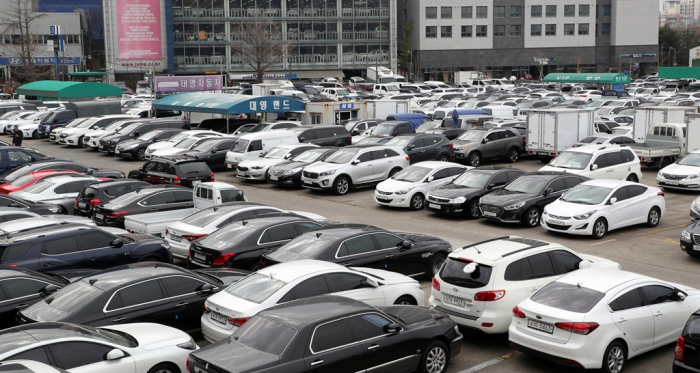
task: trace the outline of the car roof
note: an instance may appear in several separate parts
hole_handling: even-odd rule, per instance
[[[557,279],[556,282],[566,283],[583,287],[601,292],[606,292],[620,285],[631,281],[640,280],[654,280],[653,278],[635,273],[612,268],[588,267],[590,268],[581,269],[571,272]]]
[[[4,240],[9,242],[22,241],[29,239],[47,236],[52,234],[78,230],[94,230],[99,228],[78,223],[65,223],[65,224],[46,226],[42,226],[31,229],[9,236],[5,236]]]
[[[616,188],[620,186],[633,185],[640,185],[645,187],[649,187],[649,186],[624,180],[606,179],[590,179],[580,184],[595,186],[605,187],[610,188]]]
[[[506,166],[481,166],[479,167],[470,169],[467,171],[474,171],[478,172],[491,173],[493,174],[503,172],[512,171],[519,172],[524,174],[527,173],[523,170],[517,168]]]
[[[191,191],[191,189],[182,186],[166,185],[146,185],[141,188],[134,191],[139,194],[149,194],[165,190],[180,190]]]
[[[567,149],[564,151],[570,151],[590,153],[594,153],[598,151],[607,150],[611,150],[625,148],[627,147],[614,144],[590,144],[574,148]],[[617,137],[622,136],[619,134],[614,136]],[[594,137],[602,137],[597,135]]]
[[[152,262],[140,262],[113,267],[108,269],[85,276],[81,281],[91,284],[90,285],[105,291],[121,286],[128,283],[146,278],[167,275],[183,275],[181,274],[191,275],[188,271],[180,267],[168,263]]]
[[[255,140],[267,138],[284,137],[297,137],[292,131],[287,131],[283,130],[278,130],[266,131],[251,133],[244,133],[239,139],[251,140]]]
[[[268,207],[270,206],[260,203],[244,201],[235,201],[233,202],[229,202],[218,205],[210,206],[198,211],[199,212],[207,210],[212,210],[223,214],[231,212],[238,210],[246,209],[256,207]]]
[[[12,235],[17,234],[12,232],[22,231],[25,230],[29,230],[40,227],[65,225],[70,223],[65,222],[61,220],[48,217],[42,217],[38,216],[28,220],[22,221],[25,219],[16,219],[8,222],[0,223],[0,231],[8,232]]]
[[[315,324],[330,319],[334,319],[348,314],[352,314],[360,312],[372,312],[377,310],[365,303],[340,296],[330,295],[323,295],[310,298],[302,299],[281,304],[267,309],[257,314],[261,316],[297,328],[310,324]]]
[[[323,238],[326,239],[334,240],[358,234],[374,232],[382,232],[387,230],[375,226],[362,224],[351,224],[353,223],[344,224],[338,223],[340,224],[330,224],[310,230],[317,233],[321,233]]]
[[[83,330],[87,331],[82,325],[56,322],[42,322],[18,326],[0,331],[0,338],[3,342],[0,346],[0,354],[8,353],[18,348],[44,341],[49,341],[57,339],[80,337],[84,334],[91,334],[91,332],[82,333]]]
[[[131,184],[135,183],[140,184],[144,184],[144,188],[145,187],[151,186],[151,184],[147,184],[145,181],[134,179],[116,179],[107,183],[98,183],[90,184],[90,187],[93,188],[97,189],[102,187],[103,186],[111,187],[112,186],[126,184]]]
[[[473,244],[464,246],[449,255],[450,258],[460,258],[471,261],[481,262],[485,261],[492,262],[496,262],[507,256],[533,248],[550,245],[551,243],[539,240],[525,238],[517,236],[505,236],[484,241]]]
[[[523,175],[523,176],[539,177],[543,178],[552,179],[559,176],[564,176],[571,175],[573,174],[568,174],[564,172],[554,171],[537,171],[533,172],[529,172]]]
[[[460,167],[460,166],[465,168],[466,171],[467,167],[467,166],[454,163],[450,162],[432,161],[424,161],[422,162],[416,163],[410,166],[419,166],[428,168],[435,169],[446,167]]]
[[[65,183],[71,181],[80,181],[85,180],[98,181],[100,181],[95,178],[90,176],[79,176],[81,177],[69,176],[60,175],[51,178],[48,180],[56,184]]]
[[[20,208],[3,206],[1,207],[0,208],[0,215],[10,214],[13,213],[22,213],[30,215],[39,216],[39,215],[29,211]]]
[[[277,224],[289,222],[300,221],[308,221],[312,219],[291,213],[283,212],[274,212],[272,213],[266,214],[250,217],[248,217],[236,222],[237,223],[241,223],[246,222],[246,225],[256,228],[265,228]]]
[[[270,276],[288,283],[300,278],[316,272],[337,271],[345,271],[345,267],[339,264],[326,261],[307,259],[278,264],[274,266],[264,268],[258,271],[258,273],[266,276]]]
[[[302,125],[294,127],[290,128],[292,129],[309,129],[328,128],[334,128],[343,127],[344,129],[344,126],[336,125]]]

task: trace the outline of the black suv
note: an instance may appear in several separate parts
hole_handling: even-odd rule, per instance
[[[150,185],[149,183],[140,180],[126,179],[122,179],[107,183],[97,183],[84,186],[76,198],[74,213],[76,215],[91,217],[93,214],[93,208],[101,203],[105,203],[125,194],[142,188]]]
[[[296,135],[300,143],[306,143],[315,144],[321,146],[342,146],[351,145],[352,136],[343,126],[333,125],[326,125],[322,126],[316,125],[302,125],[290,129],[288,129]]]
[[[99,140],[99,150],[108,152],[110,155],[114,154],[116,146],[121,142],[139,137],[141,135],[157,129],[178,129],[183,130],[189,127],[181,120],[165,119],[167,120],[157,120],[145,122],[141,122],[133,123],[119,130],[114,134],[105,137]]]
[[[192,157],[206,162],[210,169],[218,169],[226,167],[225,161],[226,155],[237,139],[228,137],[226,138],[210,138],[206,141],[198,145],[192,149],[178,155],[176,157]]]
[[[401,147],[410,158],[410,163],[413,164],[419,162],[437,160],[445,162],[454,161],[454,149],[452,143],[444,135],[440,135],[420,133],[408,133],[399,135],[388,141],[385,145],[397,146]]]
[[[169,184],[189,187],[192,188],[195,182],[211,182],[215,181],[215,176],[205,161],[196,158],[191,156],[175,156],[167,158],[158,158],[148,161],[141,167],[137,170],[133,170],[129,172],[129,178],[143,180],[152,184]]]
[[[152,144],[158,142],[165,141],[180,132],[185,131],[182,129],[161,129],[151,131],[144,134],[135,139],[126,140],[116,144],[114,151],[114,155],[123,158],[145,160],[145,152],[147,147]]]
[[[122,228],[124,227],[124,220],[126,215],[133,215],[151,212],[156,212],[194,207],[192,190],[182,187],[178,187],[166,185],[159,185],[153,186],[149,186],[127,193],[106,203],[102,203],[94,207],[94,214],[93,219],[98,225],[111,226]]]

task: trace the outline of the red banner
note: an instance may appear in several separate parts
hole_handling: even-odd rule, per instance
[[[118,38],[118,60],[162,60],[161,25],[161,17],[160,0],[117,0]]]

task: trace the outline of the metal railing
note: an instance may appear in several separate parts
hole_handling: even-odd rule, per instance
[[[225,56],[175,56],[175,65],[182,68],[184,67],[207,66],[219,66],[224,65],[225,61]]]
[[[337,9],[329,8],[289,8],[283,13],[281,9],[277,8],[240,8],[230,9],[230,18],[263,17],[309,18],[326,18],[339,16]],[[341,8],[340,17],[389,17],[389,8]],[[187,13],[182,9],[173,10],[175,17],[206,17],[203,15],[197,15],[197,13]],[[223,9],[220,15],[210,15],[207,17],[223,17]],[[219,14],[216,9],[207,14]]]
[[[288,31],[287,36],[287,40],[338,40],[338,33],[330,31],[326,32],[311,31],[301,32],[292,31],[292,32]]]
[[[379,30],[375,31],[342,31],[342,40],[357,40],[378,39],[389,39],[389,32],[385,30]]]
[[[173,37],[175,42],[198,42],[202,41],[217,42],[222,42],[226,41],[226,37],[225,33],[221,32],[214,33],[214,32],[204,32],[204,38],[200,38],[202,35],[198,32],[186,32],[188,33],[174,32]]]
[[[173,8],[173,17],[176,18],[220,18],[224,17],[224,8],[202,9],[194,8],[196,9],[186,8]]]

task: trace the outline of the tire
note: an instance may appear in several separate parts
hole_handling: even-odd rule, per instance
[[[36,130],[32,133],[32,137],[35,139],[39,139],[40,137],[40,133],[39,135],[38,130]]]
[[[621,373],[624,369],[626,363],[627,357],[627,353],[625,347],[621,342],[617,341],[613,341],[606,349],[603,357],[602,366],[602,371],[606,373]]]
[[[151,256],[147,256],[149,257],[145,257],[138,260],[138,262],[149,262],[147,261],[156,262],[162,262],[159,258]]]
[[[438,160],[441,162],[450,162],[450,157],[447,155],[441,155]]]
[[[602,239],[605,235],[607,232],[608,226],[607,228],[607,223],[604,218],[600,218],[595,221],[592,232],[592,235],[594,239]]]
[[[648,214],[647,221],[646,225],[649,227],[655,227],[659,225],[661,215],[660,213],[660,209],[657,207],[652,207],[649,212]]]
[[[394,303],[394,305],[417,305],[417,304],[416,300],[412,297],[407,295],[406,295],[399,297]]]
[[[259,270],[259,261],[255,263],[249,268],[250,271],[255,272]]]
[[[639,181],[638,177],[633,173],[628,176],[626,180],[632,182],[638,183]]]
[[[78,139],[77,146],[79,147],[83,147],[84,142],[83,137],[81,137]]]
[[[172,364],[168,363],[160,363],[148,370],[148,373],[180,373],[180,369],[176,366]]]
[[[388,175],[388,178],[392,178],[394,175],[400,171],[402,170],[399,168],[395,168],[391,170]]]
[[[337,195],[344,195],[348,193],[350,189],[350,182],[347,177],[343,176],[341,176],[336,178],[333,184],[333,192]]]
[[[549,163],[549,161],[550,161],[548,157],[539,157],[540,162],[543,163]]]
[[[423,194],[419,193],[415,193],[411,198],[409,205],[409,209],[413,211],[419,210],[423,209],[424,202],[424,198]]]
[[[479,204],[478,200],[474,200],[469,203],[469,204],[467,208],[467,214],[468,218],[472,219],[476,219],[480,217],[481,216],[481,212],[479,208]]]
[[[473,167],[477,167],[480,164],[481,160],[481,156],[478,152],[474,152],[470,154],[468,158],[468,164]]]
[[[519,158],[519,153],[517,149],[515,148],[513,148],[508,151],[508,154],[506,158],[508,162],[513,163],[517,162]]]
[[[146,149],[144,148],[140,148],[137,153],[136,159],[137,157],[140,160],[145,160],[145,153]]]
[[[523,225],[529,228],[533,228],[539,226],[540,222],[541,214],[538,208],[532,207],[526,211],[522,218]]]
[[[443,342],[435,340],[425,349],[421,357],[418,369],[418,372],[423,373],[442,373],[446,372],[449,361],[449,351],[447,347]]]
[[[444,264],[446,258],[445,255],[441,254],[434,254],[429,266],[430,272],[431,277],[435,276],[439,271],[441,266]]]

